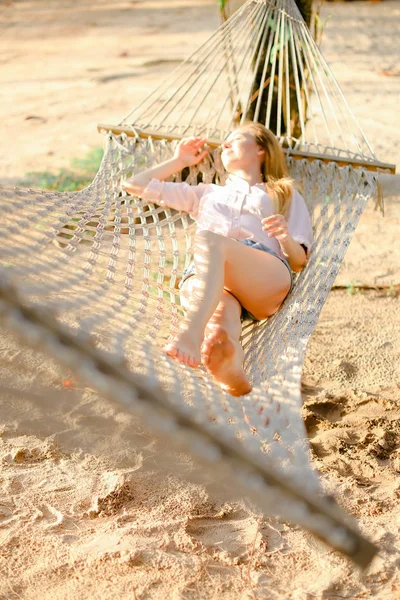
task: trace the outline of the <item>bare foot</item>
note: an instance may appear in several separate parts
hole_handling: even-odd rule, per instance
[[[245,395],[251,391],[251,387],[242,366],[243,358],[243,351],[239,342],[232,340],[224,330],[219,330],[204,341],[202,348],[202,363],[221,385],[223,389],[232,395],[237,396]]]
[[[200,344],[196,335],[188,329],[180,329],[175,338],[164,346],[164,351],[173,358],[191,367],[195,368],[201,364]]]

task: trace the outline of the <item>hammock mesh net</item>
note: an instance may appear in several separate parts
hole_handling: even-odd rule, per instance
[[[365,567],[375,552],[374,546],[359,535],[356,524],[329,498],[324,497],[317,475],[310,465],[306,432],[301,414],[300,378],[306,347],[366,202],[376,192],[376,174],[366,168],[376,160],[359,130],[350,134],[353,144],[340,145],[334,135],[305,138],[315,111],[315,96],[322,102],[316,120],[330,121],[316,83],[327,76],[334,100],[329,100],[329,111],[341,96],[292,0],[275,2],[249,0],[200,50],[191,57],[139,111],[122,122],[129,134],[107,132],[104,158],[94,181],[83,191],[68,193],[0,188],[0,206],[3,216],[0,232],[0,310],[5,323],[21,333],[28,343],[39,346],[86,378],[104,394],[120,402],[139,415],[155,431],[204,462],[208,474],[232,483],[235,493],[253,498],[265,513],[299,523]],[[306,100],[297,125],[301,136],[296,138],[290,128],[294,119],[278,119],[282,144],[291,151],[287,158],[290,174],[296,181],[312,216],[315,240],[306,269],[295,276],[295,287],[278,312],[266,321],[243,323],[242,342],[245,352],[245,368],[254,390],[248,395],[238,399],[224,393],[203,367],[192,369],[166,356],[160,349],[183,317],[178,286],[183,270],[190,263],[195,224],[189,215],[146,203],[121,191],[121,181],[171,156],[179,136],[200,131],[197,118],[208,124],[204,132],[213,140],[221,138],[241,119],[248,119],[256,79],[261,77],[258,97],[275,86],[265,84],[269,70],[270,81],[278,74],[275,97],[271,91],[264,113],[268,125],[274,110],[293,114],[286,92],[294,81],[294,97]],[[175,176],[194,185],[200,181],[224,184],[225,175],[220,162],[220,152],[217,147],[200,165]],[[296,152],[311,152],[323,148],[326,155],[365,161],[363,166],[302,158]],[[225,60],[208,64],[208,49],[221,42],[227,53]],[[214,94],[225,75],[225,97]],[[203,66],[212,90],[204,95]],[[239,26],[242,35],[239,49],[232,44]],[[189,77],[181,94],[178,82],[184,72]],[[346,104],[341,112],[355,124]],[[153,135],[138,132],[151,126]],[[324,74],[316,73],[317,58]],[[246,72],[241,74],[241,56]]]

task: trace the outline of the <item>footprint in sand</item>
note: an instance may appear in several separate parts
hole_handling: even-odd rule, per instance
[[[13,506],[11,504],[9,505],[4,503],[0,503],[0,529],[3,528],[8,527],[12,522],[17,520],[18,516],[14,514]]]
[[[65,524],[65,518],[64,514],[51,505],[46,503],[41,505],[40,507],[37,507],[31,519],[32,523],[38,523],[42,525],[45,529],[52,529],[57,528]]]
[[[344,410],[345,399],[337,398],[333,400],[319,400],[315,402],[307,403],[305,406],[306,412],[306,416],[311,413],[317,421],[321,421],[325,420],[331,423],[335,423],[341,420]]]
[[[215,514],[208,514],[197,516],[192,516],[186,525],[185,529],[186,533],[225,563],[235,564],[248,562],[251,557],[256,551],[260,551],[264,554],[273,552],[282,547],[284,541],[279,531],[269,524],[260,521],[259,517],[251,515],[241,508],[234,509],[230,506],[228,510],[223,510]]]
[[[124,475],[119,474],[115,472],[107,472],[102,474],[101,479],[95,483],[95,488],[92,493],[92,502],[90,508],[83,514],[92,519],[101,516],[111,516],[121,511],[135,499],[136,495],[130,480],[126,480]]]

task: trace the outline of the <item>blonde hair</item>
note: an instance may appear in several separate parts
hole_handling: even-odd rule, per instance
[[[287,217],[289,210],[293,192],[293,179],[289,177],[284,153],[277,139],[273,133],[263,125],[257,122],[247,122],[237,128],[236,131],[249,132],[253,135],[258,146],[265,151],[265,158],[261,165],[261,173],[273,203],[275,212]]]

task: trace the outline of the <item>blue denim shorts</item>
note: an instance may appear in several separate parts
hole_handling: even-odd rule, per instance
[[[270,248],[264,244],[255,241],[251,239],[246,239],[242,240],[235,240],[245,245],[268,253],[276,257],[283,262],[288,269],[290,276],[291,280],[291,284],[290,289],[287,295],[292,291],[294,283],[292,271],[287,260],[281,257],[274,251]],[[195,269],[195,265],[193,261],[186,270],[185,269],[181,280],[179,284],[179,289],[187,279],[192,276],[196,274]],[[241,320],[252,320],[256,321],[259,320],[246,309],[242,306],[242,311]]]

